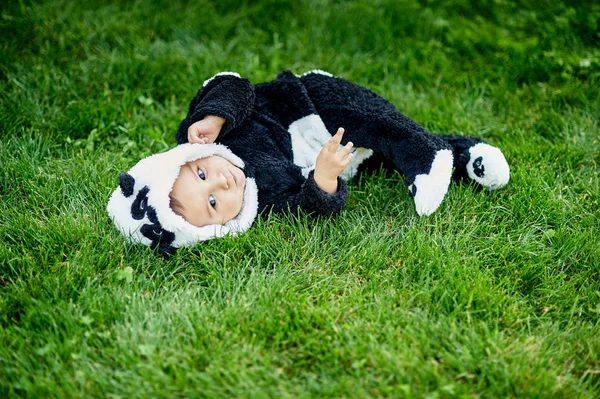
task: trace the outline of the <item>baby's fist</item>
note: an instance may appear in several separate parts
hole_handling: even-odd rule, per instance
[[[225,119],[217,116],[206,116],[205,118],[192,124],[188,129],[188,142],[190,143],[209,144],[215,142],[220,133],[221,129],[225,122]]]
[[[353,146],[353,142],[348,142],[343,148],[339,148],[344,132],[344,128],[339,128],[335,135],[324,145],[317,158],[315,167],[314,178],[317,185],[320,189],[330,194],[337,192],[337,179],[352,159],[352,155],[350,152]]]

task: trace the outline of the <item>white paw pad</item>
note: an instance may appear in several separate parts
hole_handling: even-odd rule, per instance
[[[451,177],[453,164],[453,156],[451,150],[439,150],[436,154],[430,170],[428,174],[420,174],[415,177],[414,183],[409,186],[409,191],[414,198],[416,210],[419,215],[429,215],[437,209],[443,200],[447,192]]]
[[[508,183],[510,175],[509,166],[502,152],[496,147],[483,143],[479,143],[469,149],[470,158],[467,164],[467,173],[471,179],[491,190],[494,190],[502,187]]]

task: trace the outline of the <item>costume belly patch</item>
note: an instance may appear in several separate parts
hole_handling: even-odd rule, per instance
[[[288,130],[291,136],[292,148],[294,160],[294,164],[300,167],[304,176],[308,177],[309,172],[314,169],[317,156],[323,147],[332,136],[327,130],[319,115],[315,114],[311,114],[302,118],[290,124]],[[359,165],[373,154],[372,150],[364,148],[354,148],[351,153],[353,154],[353,158],[340,177],[347,180],[355,176]]]

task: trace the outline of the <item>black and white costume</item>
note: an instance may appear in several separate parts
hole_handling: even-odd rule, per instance
[[[213,147],[225,147],[242,160],[244,172],[257,192],[246,194],[242,214],[243,226],[236,228],[229,224],[226,233],[234,234],[247,229],[257,213],[296,211],[300,209],[314,215],[337,214],[343,209],[348,193],[345,181],[371,165],[389,165],[403,173],[418,214],[429,215],[438,208],[447,192],[450,181],[474,181],[492,190],[501,187],[509,181],[509,167],[501,151],[477,138],[448,135],[434,135],[399,112],[393,104],[367,89],[317,69],[299,76],[287,71],[280,73],[274,81],[255,85],[231,72],[221,73],[206,81],[190,103],[188,114],[178,128],[176,139],[179,144],[187,143],[189,126],[209,115],[221,116],[226,121]],[[339,127],[345,128],[342,145],[349,141],[354,142],[352,161],[338,180],[338,191],[331,195],[318,188],[313,177],[315,161],[321,149]],[[146,220],[129,223],[127,212],[132,204],[123,200],[125,191],[121,183],[109,204],[109,212],[122,232],[140,242],[156,246],[156,239],[151,242],[138,234]],[[187,225],[175,231],[169,230],[163,225],[164,234],[173,232],[174,238],[160,241],[164,249],[192,244],[191,240],[178,241],[177,236],[205,238]],[[156,227],[165,218],[179,217],[161,203],[155,212],[165,215],[150,222]],[[135,194],[152,185],[150,179],[143,184],[135,184]],[[171,188],[176,176],[169,176],[166,186]],[[218,231],[218,226],[205,226],[211,230]],[[207,146],[187,144],[193,148]],[[222,232],[212,236],[222,236]]]
[[[312,71],[301,76],[286,71],[279,74],[274,81],[255,85],[233,73],[223,73],[207,80],[191,102],[187,117],[181,122],[176,137],[178,143],[186,143],[188,126],[208,115],[220,116],[227,120],[217,141],[227,146],[246,163],[246,174],[256,179],[259,192],[259,212],[269,208],[275,211],[295,210],[299,207],[313,214],[329,214],[341,211],[346,199],[347,191],[345,183],[340,179],[338,193],[329,196],[316,187],[312,174],[317,154],[340,126],[346,129],[342,144],[352,140],[355,146],[352,162],[341,175],[345,180],[359,173],[361,163],[370,157],[380,161],[388,160],[402,173],[416,204],[416,210],[421,215],[428,215],[437,209],[447,191],[454,167],[454,179],[467,181],[471,178],[490,188],[498,188],[508,182],[508,167],[500,150],[484,143],[481,139],[449,135],[433,135],[398,111],[393,104],[367,89],[322,71]]]

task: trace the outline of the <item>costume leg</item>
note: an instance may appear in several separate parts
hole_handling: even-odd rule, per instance
[[[414,198],[417,213],[421,215],[429,215],[439,207],[447,191],[452,172],[453,158],[451,147],[446,141],[428,132],[420,125],[403,115],[388,101],[371,91],[346,80],[318,73],[310,73],[300,77],[308,94],[329,132],[335,132],[338,127],[344,127],[346,131],[342,144],[352,140],[356,147],[368,148],[390,160],[399,171],[405,174],[405,182],[409,187],[409,191]]]
[[[471,137],[440,134],[436,135],[449,144],[453,148],[454,162],[454,171],[452,177],[455,182],[468,182],[472,180],[491,190],[494,190],[502,187],[508,183],[510,174],[509,166],[503,154],[498,148],[485,143],[482,139]]]

